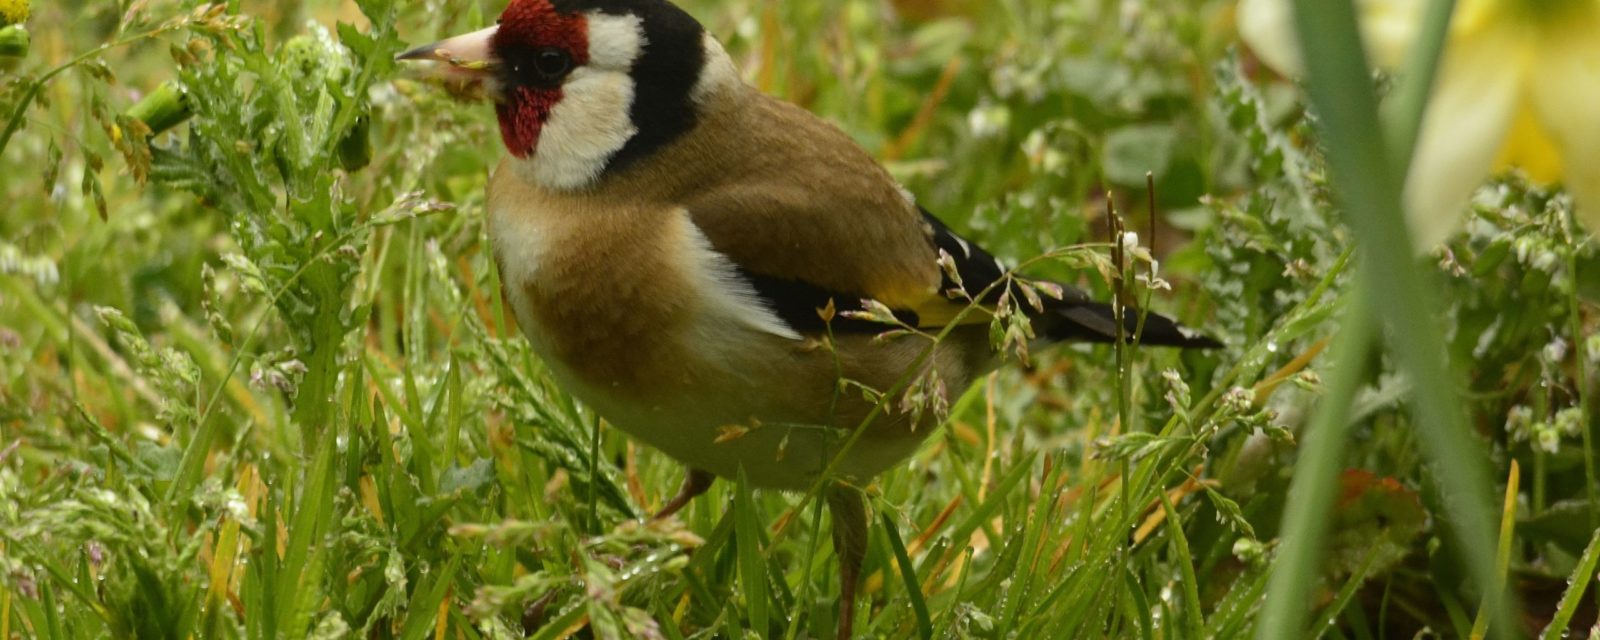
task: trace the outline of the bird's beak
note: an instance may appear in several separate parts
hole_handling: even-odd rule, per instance
[[[491,39],[499,26],[495,26],[450,38],[412,49],[397,56],[396,61],[429,61],[445,63],[436,68],[434,75],[449,84],[458,85],[462,88],[478,89],[494,78],[494,69],[499,62],[494,56],[490,48]]]

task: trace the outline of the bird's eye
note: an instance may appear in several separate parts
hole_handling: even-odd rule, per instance
[[[534,69],[542,77],[547,80],[556,80],[562,78],[572,69],[572,59],[564,50],[553,48],[546,48],[537,52],[534,59]]]

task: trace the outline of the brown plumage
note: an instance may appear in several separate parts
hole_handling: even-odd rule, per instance
[[[617,427],[690,466],[683,489],[658,516],[669,516],[718,477],[747,477],[756,486],[790,490],[810,488],[835,461],[838,480],[862,484],[909,456],[936,427],[936,413],[902,410],[897,395],[910,380],[935,380],[949,394],[958,393],[998,362],[988,339],[987,311],[976,311],[935,345],[931,340],[969,301],[946,293],[960,287],[989,309],[997,300],[979,293],[1007,277],[998,261],[933,218],[865,151],[840,130],[799,108],[764,95],[741,80],[721,46],[684,12],[663,0],[513,0],[505,25],[437,43],[401,56],[447,61],[450,76],[482,85],[496,101],[504,139],[514,152],[497,167],[489,187],[488,219],[504,290],[519,325],[560,384]],[[1111,341],[1121,334],[1108,307],[1066,287],[1064,299],[1029,310],[1042,342],[1065,340]],[[827,491],[841,563],[841,637],[850,633],[856,580],[868,537],[860,492],[837,484]],[[863,310],[872,299],[924,334],[878,335],[891,327],[841,315],[824,322],[822,307]],[[1181,346],[1214,345],[1160,316],[1150,315],[1145,342]],[[864,397],[862,388],[885,393],[883,409]],[[853,448],[842,447],[854,427],[868,425]],[[956,274],[939,266],[945,254]]]
[[[735,476],[741,463],[756,484],[789,489],[807,488],[830,458],[840,434],[816,427],[854,428],[872,409],[859,392],[838,392],[837,375],[870,388],[888,391],[930,344],[921,337],[905,337],[877,344],[871,334],[836,335],[834,349],[825,348],[817,334],[796,339],[729,325],[715,334],[692,330],[706,315],[689,236],[702,234],[713,250],[750,272],[785,277],[803,273],[807,281],[828,290],[852,292],[898,307],[913,307],[943,293],[930,228],[882,167],[831,124],[740,83],[709,99],[698,126],[677,141],[591,188],[576,192],[554,192],[523,180],[505,159],[488,191],[498,246],[540,236],[540,266],[523,280],[517,267],[501,263],[519,320],[580,398],[600,407],[616,407],[607,419],[645,441],[722,477]],[[905,413],[892,411],[874,423],[843,468],[864,481],[910,453],[935,425],[912,425]],[[984,327],[963,328],[930,359],[948,389],[964,389],[992,360]],[[671,425],[684,414],[707,425],[687,430]],[[741,437],[715,445],[731,429],[750,429]]]

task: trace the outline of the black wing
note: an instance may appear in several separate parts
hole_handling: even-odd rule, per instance
[[[807,282],[764,275],[741,269],[740,273],[781,320],[799,332],[817,334],[828,330],[820,312],[831,302],[838,313],[830,325],[836,333],[880,333],[888,328],[882,323],[847,317],[842,312],[863,311],[863,297],[860,293],[831,291]],[[941,293],[959,289],[982,304],[995,305],[1003,293],[1004,286],[993,286],[1007,275],[1005,266],[979,245],[960,236],[925,209],[921,209],[935,256],[940,252],[951,256],[959,282],[944,273]],[[1117,335],[1115,318],[1110,304],[1091,301],[1083,290],[1057,283],[1063,294],[1062,300],[1045,297],[1043,313],[1024,305],[1041,337],[1047,341],[1114,343]],[[1166,317],[1152,312],[1146,316],[1141,343],[1158,346],[1216,348],[1222,345],[1218,341],[1182,326]],[[953,315],[969,303],[959,297],[937,300],[925,309],[892,309],[900,321],[912,326],[938,326],[943,316]],[[1124,317],[1125,336],[1131,337],[1138,329],[1139,314],[1130,310]],[[972,321],[987,321],[987,315],[968,314]]]

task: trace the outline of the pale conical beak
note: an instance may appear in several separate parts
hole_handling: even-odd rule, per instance
[[[453,37],[419,47],[398,55],[395,60],[414,60],[433,61],[447,63],[441,69],[443,76],[452,79],[481,79],[491,76],[493,67],[497,64],[490,47],[491,39],[499,26],[495,26]]]

